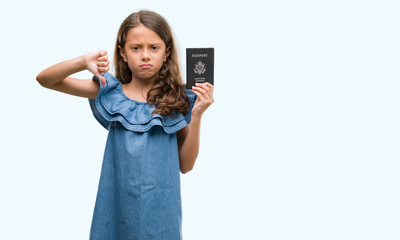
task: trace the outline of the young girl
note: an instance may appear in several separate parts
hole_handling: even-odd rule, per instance
[[[37,76],[37,80],[44,87],[74,95],[89,98],[90,106],[96,119],[109,131],[104,156],[101,174],[89,239],[164,239],[169,240],[182,239],[181,223],[182,219],[181,210],[180,172],[187,173],[193,168],[199,149],[200,124],[203,112],[213,103],[213,85],[206,83],[197,85],[190,90],[185,90],[180,74],[176,49],[170,28],[165,20],[158,14],[148,11],[141,11],[132,14],[126,18],[120,26],[115,47],[114,61],[116,78],[109,73],[109,61],[105,50],[101,50],[59,63],[44,70]],[[94,74],[93,80],[79,80],[68,76],[86,69]]]

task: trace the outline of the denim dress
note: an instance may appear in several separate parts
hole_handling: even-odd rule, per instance
[[[185,90],[190,100],[190,112],[186,115],[168,116],[164,117],[159,114],[152,115],[154,107],[146,103],[133,100],[127,97],[124,93],[120,81],[109,73],[104,73],[108,84],[104,86],[100,83],[100,89],[96,99],[89,99],[90,106],[94,116],[100,124],[108,130],[108,134],[90,233],[90,240],[182,240],[182,220],[179,161],[177,138],[176,132],[189,124],[192,109],[197,96],[190,90]],[[100,82],[97,76],[92,79]]]

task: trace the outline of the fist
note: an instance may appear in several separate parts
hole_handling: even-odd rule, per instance
[[[99,50],[94,52],[84,55],[84,60],[86,68],[97,77],[99,78],[103,86],[106,84],[106,80],[103,75],[100,74],[110,70],[109,66],[110,62],[108,59],[107,52],[106,50]]]

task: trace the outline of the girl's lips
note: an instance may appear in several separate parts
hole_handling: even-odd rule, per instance
[[[150,68],[153,66],[150,64],[144,64],[139,66],[142,68]]]

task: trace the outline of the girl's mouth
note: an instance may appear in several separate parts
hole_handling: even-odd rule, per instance
[[[150,68],[153,66],[150,64],[144,64],[140,65],[140,68]]]

